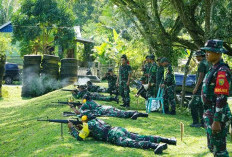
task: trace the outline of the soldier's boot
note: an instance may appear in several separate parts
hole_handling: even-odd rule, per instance
[[[134,113],[134,115],[130,118],[134,120],[135,120],[139,117],[148,117],[148,114],[147,113],[143,113],[138,112]]]
[[[160,142],[161,142],[172,145],[176,145],[177,144],[177,140],[174,138],[161,138]]]
[[[150,148],[154,149],[154,153],[157,154],[162,154],[163,150],[166,150],[167,148],[167,144],[166,143],[162,144],[160,144],[152,143],[150,147]]]

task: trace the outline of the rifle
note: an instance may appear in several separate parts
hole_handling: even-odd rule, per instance
[[[74,92],[72,91],[77,92],[79,91],[76,89],[70,90],[72,89],[60,89],[63,91],[67,91]]]
[[[64,104],[68,104],[66,105],[71,104],[75,106],[73,107],[77,107],[82,105],[81,102],[77,101],[79,102],[63,102],[59,101],[57,102],[51,102],[53,103]]]
[[[76,113],[72,112],[63,112],[63,116],[66,117],[72,116],[76,116]]]
[[[71,122],[75,125],[82,124],[82,122],[77,119],[78,120],[66,120],[52,119],[37,119],[37,121],[45,121],[57,123],[66,124],[70,122]]]

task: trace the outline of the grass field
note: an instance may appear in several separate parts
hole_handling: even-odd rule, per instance
[[[39,156],[43,157],[50,156],[66,156],[87,157],[91,156],[96,157],[114,157],[118,156],[123,157],[140,157],[144,156],[149,157],[154,155],[153,150],[146,150],[121,147],[95,140],[90,138],[85,141],[77,141],[72,137],[68,133],[67,125],[64,125],[64,134],[62,139],[61,137],[61,129],[60,124],[41,122],[37,122],[36,118],[46,118],[47,116],[52,119],[67,119],[61,115],[62,112],[70,110],[68,106],[59,106],[51,105],[50,102],[60,100],[66,100],[72,95],[68,92],[63,92],[58,90],[36,98],[27,99],[20,96],[21,92],[21,87],[9,87],[3,86],[4,97],[0,99],[0,156]],[[176,146],[168,146],[168,149],[164,151],[162,156],[179,157],[201,157],[205,156],[211,157],[213,156],[208,150],[206,146],[206,138],[204,128],[190,128],[188,125],[192,122],[189,113],[185,110],[181,110],[179,109],[176,116],[163,115],[159,113],[151,113],[148,118],[138,118],[138,120],[124,119],[103,117],[104,120],[113,126],[119,126],[127,128],[130,131],[141,134],[152,135],[158,135],[166,137],[176,137],[178,141]],[[131,106],[131,110],[137,110],[145,112],[145,108],[143,99],[139,99],[139,102],[134,96],[134,91],[132,90],[131,95],[132,101]],[[185,127],[183,141],[180,141],[180,122],[184,123]],[[229,135],[227,138],[228,143],[227,146],[231,157],[232,155],[232,143]],[[120,106],[115,103],[103,102],[99,102],[99,104],[110,105],[117,107]],[[230,105],[232,109],[232,105],[230,101]]]

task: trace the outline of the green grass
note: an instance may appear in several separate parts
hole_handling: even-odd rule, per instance
[[[65,100],[72,95],[68,92],[63,92],[58,90],[36,98],[21,98],[21,87],[9,87],[3,86],[4,97],[0,99],[0,152],[1,156],[42,156],[70,156],[87,157],[91,156],[98,157],[114,157],[118,156],[123,157],[129,157],[154,156],[153,151],[115,146],[111,144],[99,141],[89,138],[85,141],[77,141],[68,134],[68,130],[66,125],[64,125],[64,136],[63,140],[60,135],[60,124],[35,121],[39,117],[44,117],[49,116],[49,118],[57,119],[61,118],[66,119],[60,114],[64,111],[70,111],[69,107],[65,106],[55,106],[50,105],[50,102],[60,100]],[[200,128],[199,129],[187,127],[192,122],[190,117],[184,110],[179,110],[176,116],[164,115],[157,113],[151,113],[148,118],[140,118],[137,120],[113,118],[104,117],[103,119],[113,126],[119,126],[127,128],[130,131],[141,134],[152,135],[158,135],[166,137],[176,137],[178,141],[177,146],[168,146],[168,149],[164,151],[162,156],[181,157],[192,157],[213,156],[208,150],[206,146],[206,138],[204,129]],[[138,110],[145,112],[145,108],[143,99],[139,99],[139,103],[137,103],[137,98],[133,97],[134,92],[132,89],[131,96],[132,100],[131,109]],[[185,124],[184,140],[180,142],[180,122]],[[232,144],[229,136],[227,139],[228,143],[228,150],[232,157]],[[117,107],[120,106],[115,103],[103,102],[98,101],[100,104],[111,105]]]

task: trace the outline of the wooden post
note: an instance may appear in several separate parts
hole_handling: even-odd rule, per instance
[[[231,142],[232,140],[232,123],[230,126],[230,130]]]
[[[181,122],[180,121],[181,134],[181,141],[183,141],[184,128],[184,124]]]
[[[63,123],[61,123],[61,139],[64,139],[63,134]]]

